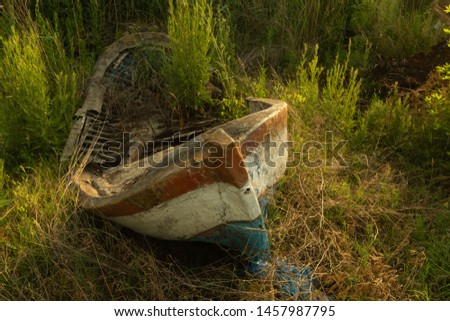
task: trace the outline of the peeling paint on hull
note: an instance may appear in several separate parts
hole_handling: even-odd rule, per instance
[[[101,178],[88,171],[82,173],[77,181],[83,206],[137,232],[157,238],[171,240],[199,240],[231,246],[252,256],[255,252],[254,245],[250,249],[243,244],[252,239],[256,228],[251,223],[263,219],[259,199],[263,198],[282,177],[286,168],[287,150],[282,153],[276,148],[271,156],[261,145],[248,151],[241,148],[246,142],[259,143],[270,133],[273,141],[278,147],[287,140],[287,104],[275,101],[265,112],[266,116],[258,120],[261,125],[251,129],[247,135],[239,130],[239,137],[243,141],[237,141],[226,132],[233,133],[233,129],[255,124],[254,120],[259,118],[258,112],[221,126],[219,136],[224,136],[232,142],[226,141],[224,158],[215,158],[223,161],[223,165],[210,169],[206,160],[209,155],[198,153],[192,155],[203,165],[192,167],[177,166],[159,167],[155,166],[141,167],[137,163],[127,168],[115,168],[105,172]],[[218,143],[217,127],[195,139],[206,144],[212,136]],[[171,154],[188,147],[180,145],[169,152],[165,157],[169,159]],[[230,233],[237,225],[242,229],[233,237]],[[232,159],[232,166],[227,166],[225,158]],[[269,127],[263,125],[267,122],[271,123],[270,131],[262,130]],[[266,249],[264,239],[260,244],[260,250]],[[262,231],[255,234],[266,233],[264,226],[260,224]],[[243,229],[246,224],[250,226],[247,234]],[[128,187],[118,191],[117,185]]]
[[[261,215],[257,199],[254,193],[249,193],[245,191],[246,187],[240,189],[225,183],[213,183],[185,194],[181,196],[161,204],[152,208],[133,215],[118,216],[111,218],[115,222],[141,233],[162,239],[173,240],[186,240],[223,224],[236,221],[252,221]]]
[[[260,202],[265,204],[268,193],[284,174],[288,156],[283,144],[287,141],[287,125],[288,107],[285,102],[268,99],[247,99],[252,114],[212,128],[177,146],[171,146],[144,157],[130,157],[121,161],[119,165],[98,171],[88,166],[84,168],[73,178],[80,192],[81,206],[140,233],[158,238],[170,240],[200,240],[222,244],[239,250],[249,255],[269,249]],[[75,123],[68,138],[62,160],[72,159],[81,148],[95,150],[97,154],[86,161],[96,163],[101,155],[99,140],[123,135],[121,124],[106,120],[102,123],[96,118],[103,113],[103,102],[108,85],[115,81],[108,74],[111,65],[120,65],[122,61],[128,61],[126,51],[140,46],[152,44],[162,48],[167,48],[167,35],[154,33],[142,33],[134,35],[127,35],[107,48],[96,64],[85,102],[75,115]],[[131,136],[150,140],[163,130],[164,125],[158,117],[149,112],[149,117],[127,125],[132,131]],[[139,146],[140,140],[129,142]],[[269,147],[264,144],[270,138]],[[97,131],[98,137],[92,136]]]

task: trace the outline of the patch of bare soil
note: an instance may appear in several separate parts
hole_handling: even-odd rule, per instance
[[[371,71],[371,79],[380,89],[381,96],[388,96],[394,89],[398,90],[398,94],[402,96],[409,94],[413,98],[418,96],[435,88],[440,87],[441,83],[436,71],[436,67],[443,65],[450,62],[450,49],[445,41],[436,45],[427,53],[419,53],[411,57],[400,60],[386,60],[374,66]]]

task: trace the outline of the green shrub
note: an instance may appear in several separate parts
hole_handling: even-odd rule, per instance
[[[429,118],[425,120],[424,129],[430,141],[434,147],[450,156],[450,99],[448,92],[437,91],[425,98],[426,108]]]
[[[425,109],[425,113],[422,113],[420,118],[418,118],[416,127],[417,142],[422,144],[419,155],[436,166],[440,159],[442,167],[447,173],[443,175],[448,175],[449,168],[448,163],[448,159],[450,156],[450,85],[448,81],[450,80],[450,66],[448,63],[436,69],[440,74],[442,80],[439,86],[428,93],[424,100]],[[450,30],[447,26],[443,31],[450,36]],[[446,11],[450,14],[450,5]],[[450,48],[450,39],[448,44]]]
[[[9,200],[6,197],[6,192],[4,189],[5,179],[4,166],[4,162],[1,158],[0,160],[0,209],[8,204],[9,204]]]
[[[361,81],[358,76],[358,71],[349,65],[351,53],[351,46],[343,63],[336,58],[334,65],[326,72],[326,79],[322,94],[324,114],[328,116],[330,122],[332,122],[332,129],[341,132],[347,138],[351,137],[355,122],[355,114],[357,107],[357,103],[360,97],[361,87]]]
[[[325,69],[319,66],[318,49],[317,45],[312,58],[308,59],[309,51],[306,47],[303,54],[294,79],[288,82],[287,89],[284,96],[289,102],[299,110],[299,116],[307,127],[313,127],[318,125],[324,129],[335,131],[335,133],[347,137],[351,134],[354,126],[354,117],[356,110],[356,104],[359,99],[361,84],[357,70],[349,66],[350,50],[348,52],[346,59],[341,63],[337,57],[332,68]],[[321,84],[322,73],[325,70],[325,83]],[[322,122],[326,118],[326,123]],[[319,118],[323,120],[318,121]]]
[[[14,29],[11,35],[3,41],[2,60],[2,68],[0,72],[0,132],[1,156],[11,165],[20,163],[31,164],[43,154],[53,153],[61,148],[67,133],[75,107],[76,99],[76,77],[74,73],[56,69],[52,61],[65,60],[62,51],[45,52],[41,39],[34,27],[30,26],[19,31]]]
[[[420,1],[411,5],[404,4],[402,0],[362,0],[359,4],[355,5],[355,9],[352,20],[352,29],[358,34],[362,36],[371,42],[373,46],[373,53],[382,57],[389,58],[399,58],[412,55],[417,52],[429,50],[437,41],[440,35],[434,28],[435,22],[434,17],[429,9],[429,3],[425,4]]]
[[[282,91],[281,98],[287,101],[298,113],[301,120],[301,124],[308,128],[314,127],[316,123],[316,119],[320,114],[320,88],[319,83],[320,77],[323,71],[323,67],[318,64],[318,46],[316,46],[311,58],[309,58],[309,50],[306,46],[297,67],[295,75],[292,80],[291,78],[285,87],[281,84]]]
[[[353,0],[336,1],[332,0],[318,0],[314,1],[306,0],[256,0],[248,1],[235,0],[220,2],[230,8],[232,15],[234,31],[238,43],[243,50],[252,50],[253,53],[258,52],[257,48],[262,48],[267,60],[268,65],[275,67],[285,67],[292,71],[299,62],[298,53],[302,50],[305,43],[313,45],[317,43],[324,49],[322,53],[331,52],[333,57],[336,49],[343,43],[352,11]]]
[[[182,115],[188,118],[194,114],[205,111],[205,106],[216,104],[211,93],[210,82],[213,76],[213,71],[217,71],[217,77],[223,87],[225,95],[229,98],[222,106],[222,115],[226,118],[240,115],[236,109],[240,107],[239,104],[234,105],[234,97],[236,93],[236,84],[232,75],[230,67],[232,60],[231,42],[229,36],[229,29],[225,18],[221,13],[214,14],[213,6],[209,0],[192,1],[188,0],[181,0],[175,5],[173,1],[169,2],[168,34],[170,41],[170,56],[166,59],[162,70],[164,79],[167,83],[169,94],[172,98],[174,107]]]
[[[171,54],[163,70],[170,94],[175,98],[175,105],[184,113],[188,115],[192,112],[202,111],[204,105],[210,98],[207,89],[207,85],[211,77],[211,49],[213,45],[214,29],[213,10],[208,0],[192,1],[184,0],[178,1],[176,7],[173,1],[169,1],[170,7],[169,12],[168,31]]]
[[[426,102],[428,103],[428,113],[432,116],[434,129],[440,133],[439,138],[444,141],[446,148],[447,155],[450,156],[450,91],[450,86],[448,83],[444,91],[438,92],[426,98]],[[442,75],[442,79],[445,81],[450,81],[450,64],[446,62],[446,64],[437,68],[438,72]],[[447,35],[450,35],[450,28],[445,26],[444,31]],[[450,4],[445,11],[450,14]],[[450,47],[450,39],[448,42],[448,47]]]
[[[398,148],[405,140],[412,128],[412,123],[411,116],[409,112],[409,105],[405,99],[395,98],[389,99],[385,101],[375,97],[372,100],[368,109],[359,119],[359,126],[355,133],[353,141],[354,146],[373,151],[376,147],[383,148]]]

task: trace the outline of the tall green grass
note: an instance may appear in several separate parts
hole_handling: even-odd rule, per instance
[[[31,164],[42,155],[51,154],[60,149],[65,139],[74,112],[77,99],[76,94],[76,75],[68,70],[70,67],[66,65],[63,70],[58,70],[57,64],[65,63],[64,51],[58,46],[58,41],[55,37],[53,50],[45,51],[45,47],[37,30],[31,24],[18,30],[13,28],[12,34],[3,41],[2,56],[2,68],[0,72],[0,133],[2,149],[2,156],[7,163],[16,164],[24,163]]]
[[[350,50],[343,62],[336,58],[332,66],[325,69],[319,62],[318,46],[312,51],[306,47],[297,67],[295,76],[287,83],[286,90],[282,97],[287,100],[298,109],[302,122],[311,128],[320,128],[327,130],[334,131],[336,135],[348,138],[352,133],[355,126],[355,115],[361,90],[361,81],[358,75],[358,71],[349,65]],[[326,117],[327,123],[318,122],[318,117]],[[314,54],[311,58],[309,53]]]
[[[333,52],[342,44],[346,36],[347,23],[352,11],[353,0],[346,0],[337,2],[332,0],[321,0],[317,1],[299,0],[292,1],[256,0],[246,1],[235,0],[221,2],[229,8],[233,22],[235,38],[242,51],[252,50],[249,56],[260,56],[257,52],[263,52],[268,64],[279,67],[288,68],[293,68],[299,61],[298,53],[302,51],[304,44],[312,46],[318,42],[323,50]]]
[[[126,31],[132,31],[143,25],[151,25],[152,29],[157,24],[161,25],[166,22],[168,11],[168,1],[132,1],[98,0],[31,0],[28,5],[33,13],[37,11],[55,27],[61,31],[63,41],[68,53],[70,57],[75,57],[84,61],[92,60],[95,61],[95,57],[104,47],[108,45],[121,34]]]
[[[168,33],[170,41],[170,54],[165,61],[162,72],[167,85],[168,94],[172,97],[173,104],[180,115],[189,118],[196,114],[200,114],[218,103],[214,99],[212,90],[218,89],[223,91],[220,95],[227,100],[222,101],[220,115],[225,118],[232,118],[242,114],[238,109],[242,107],[236,99],[236,84],[231,69],[233,62],[233,48],[229,34],[230,30],[225,15],[218,10],[214,10],[212,3],[208,0],[193,1],[183,0],[176,3],[169,1]],[[217,73],[216,77],[220,84],[215,84],[220,87],[212,88],[213,74]]]
[[[168,83],[168,90],[175,100],[175,104],[188,115],[192,112],[197,112],[203,110],[205,104],[210,98],[207,89],[207,85],[211,77],[211,52],[213,44],[214,34],[214,25],[213,10],[211,5],[208,0],[192,1],[183,0],[185,1],[178,1],[176,6],[173,1],[168,2],[170,3],[168,26],[168,33],[170,41],[170,57],[166,63],[164,70],[165,78]]]
[[[384,58],[399,58],[411,55],[418,52],[429,50],[438,40],[441,34],[434,28],[436,20],[431,12],[429,0],[428,5],[422,1],[382,0],[364,0],[355,5],[355,11],[352,17],[351,27],[356,33],[356,37],[362,37],[372,42],[374,54]]]
[[[0,159],[0,209],[9,204],[11,202],[7,199],[5,183],[6,178],[6,174],[4,170],[4,160]]]
[[[312,46],[318,43],[322,49],[322,56],[331,64],[336,53],[340,51],[342,46],[347,44],[349,38],[353,38],[353,43],[364,48],[367,40],[372,46],[371,60],[382,57],[391,58],[402,58],[420,51],[426,51],[439,40],[440,34],[434,28],[436,21],[430,10],[431,1],[400,0],[390,1],[367,0],[359,1],[351,0],[337,1],[331,0],[309,1],[305,0],[285,1],[276,1],[258,0],[246,1],[235,0],[221,2],[229,8],[232,15],[235,39],[241,50],[247,53],[250,60],[263,54],[269,64],[292,71],[294,66],[299,62],[298,54],[303,48],[304,44]]]

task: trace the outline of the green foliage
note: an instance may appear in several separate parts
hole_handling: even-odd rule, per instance
[[[168,86],[169,95],[173,98],[175,108],[183,115],[188,118],[195,113],[204,111],[206,105],[214,104],[210,90],[213,71],[217,70],[219,83],[223,86],[227,99],[222,106],[222,117],[229,118],[239,115],[240,104],[234,100],[237,90],[233,75],[231,74],[232,54],[231,42],[229,36],[229,30],[225,17],[219,13],[215,16],[213,6],[209,0],[192,1],[188,0],[182,0],[175,5],[173,1],[169,2],[168,34],[170,41],[170,54],[165,61],[162,71],[165,80]]]
[[[432,151],[428,152],[438,158],[441,153],[445,160],[450,154],[450,84],[447,82],[450,81],[450,66],[447,62],[445,65],[437,67],[437,71],[441,74],[443,84],[442,88],[434,89],[425,99],[425,107],[428,114],[422,119],[422,123],[419,129],[420,133],[428,138]],[[447,26],[443,31],[450,36],[450,30]],[[450,6],[449,5],[446,10],[450,14]],[[450,39],[448,45],[450,48]]]
[[[441,77],[445,80],[450,80],[450,64],[448,63],[444,64],[446,65],[440,66],[436,69],[444,76]],[[444,27],[443,32],[448,36],[450,36],[450,27],[446,26],[448,27]],[[445,12],[449,14],[450,14],[450,5],[445,8]],[[450,48],[450,38],[448,41],[448,45]]]
[[[420,51],[426,51],[435,43],[439,37],[439,33],[434,29],[435,21],[431,11],[426,9],[429,4],[419,3],[415,3],[411,5],[404,4],[402,0],[364,0],[359,2],[355,7],[355,11],[353,15],[351,28],[358,34],[370,41],[373,46],[373,52],[375,55],[387,58],[398,58],[408,56]]]
[[[358,119],[359,125],[353,140],[354,145],[367,150],[373,150],[377,148],[397,148],[404,142],[412,128],[412,122],[408,104],[406,99],[393,97],[385,101],[376,97],[372,99],[368,110]]]
[[[10,157],[17,155],[24,157],[31,149],[47,150],[52,148],[45,139],[49,139],[48,120],[50,100],[49,93],[49,85],[46,73],[46,66],[42,54],[42,48],[37,34],[33,31],[24,32],[23,35],[14,30],[12,34],[4,43],[2,70],[0,75],[1,91],[1,108],[0,117],[2,143],[5,151],[10,153]],[[23,135],[17,135],[17,130],[21,130]]]
[[[327,118],[327,123],[319,125],[327,130],[335,131],[347,138],[351,133],[354,126],[354,117],[356,110],[356,106],[360,94],[361,82],[358,77],[358,71],[349,66],[350,50],[345,60],[341,63],[337,57],[334,66],[325,70],[325,82],[322,87],[320,80],[325,69],[319,65],[318,50],[317,46],[311,59],[307,59],[309,50],[306,48],[297,69],[295,78],[288,83],[284,96],[291,104],[299,109],[299,114],[305,124],[309,127],[313,127],[318,124],[317,119],[319,116]]]
[[[311,58],[308,57],[308,48],[305,46],[300,62],[296,69],[296,73],[294,78],[288,81],[287,86],[281,86],[282,89],[281,98],[286,100],[289,104],[297,110],[302,123],[308,128],[314,127],[316,123],[316,118],[319,113],[320,103],[320,89],[319,82],[323,69],[318,62],[318,46],[316,46]]]
[[[349,61],[351,54],[351,48],[350,46],[346,59],[340,63],[337,57],[334,64],[326,73],[326,79],[322,94],[324,112],[329,115],[333,129],[338,130],[347,138],[349,138],[355,125],[354,121],[354,117],[357,107],[357,103],[360,97],[361,85],[361,81],[358,77],[358,71],[352,67],[349,66]]]
[[[20,31],[14,29],[11,35],[3,41],[2,60],[2,68],[0,72],[0,133],[3,157],[9,163],[13,164],[24,163],[31,164],[42,154],[52,153],[62,147],[75,109],[76,97],[76,76],[72,71],[58,70],[57,65],[66,62],[64,54],[56,37],[52,46],[43,44],[36,30],[31,26]],[[51,48],[55,50],[48,50],[48,55],[45,49]],[[71,68],[67,64],[64,69]]]
[[[431,116],[433,120],[434,129],[441,133],[440,138],[441,139],[445,140],[447,154],[450,156],[450,106],[450,87],[447,83],[447,87],[444,93],[442,92],[437,92],[426,98],[426,101],[428,105],[428,111]],[[446,64],[437,68],[438,72],[442,74],[442,79],[445,81],[450,81],[450,64],[446,62]],[[444,31],[445,33],[450,36],[450,28],[445,26]],[[450,5],[445,9],[446,13],[450,14]],[[450,47],[450,40],[448,40],[448,47]]]
[[[258,77],[256,79],[252,85],[253,89],[253,93],[255,97],[268,98],[269,93],[267,88],[268,84],[267,75],[267,68],[262,64],[259,69]]]
[[[304,0],[291,1],[287,0],[256,0],[248,1],[235,0],[231,1],[220,1],[229,8],[232,15],[234,30],[237,40],[242,49],[259,47],[268,48],[267,61],[269,65],[278,67],[282,66],[292,70],[299,62],[298,52],[303,49],[304,44],[314,44],[319,43],[324,52],[333,52],[344,42],[348,21],[351,17],[353,0],[345,0],[337,2],[333,0],[318,0],[314,1]]]
[[[427,97],[425,99],[427,111],[431,118],[431,124],[434,131],[434,140],[441,140],[449,149],[448,143],[450,136],[450,103],[449,96],[448,92],[436,91],[438,92],[433,93]]]
[[[210,98],[207,89],[207,85],[211,77],[211,49],[213,45],[214,30],[213,10],[208,0],[192,1],[185,0],[183,1],[178,1],[176,7],[173,1],[170,0],[168,28],[168,33],[170,41],[170,48],[171,52],[170,57],[167,61],[163,70],[170,94],[175,98],[175,105],[188,115],[192,112],[202,111],[204,105]]]
[[[6,198],[6,194],[5,187],[4,189],[6,175],[4,171],[4,160],[0,159],[0,209],[5,206],[9,204],[11,202]]]

